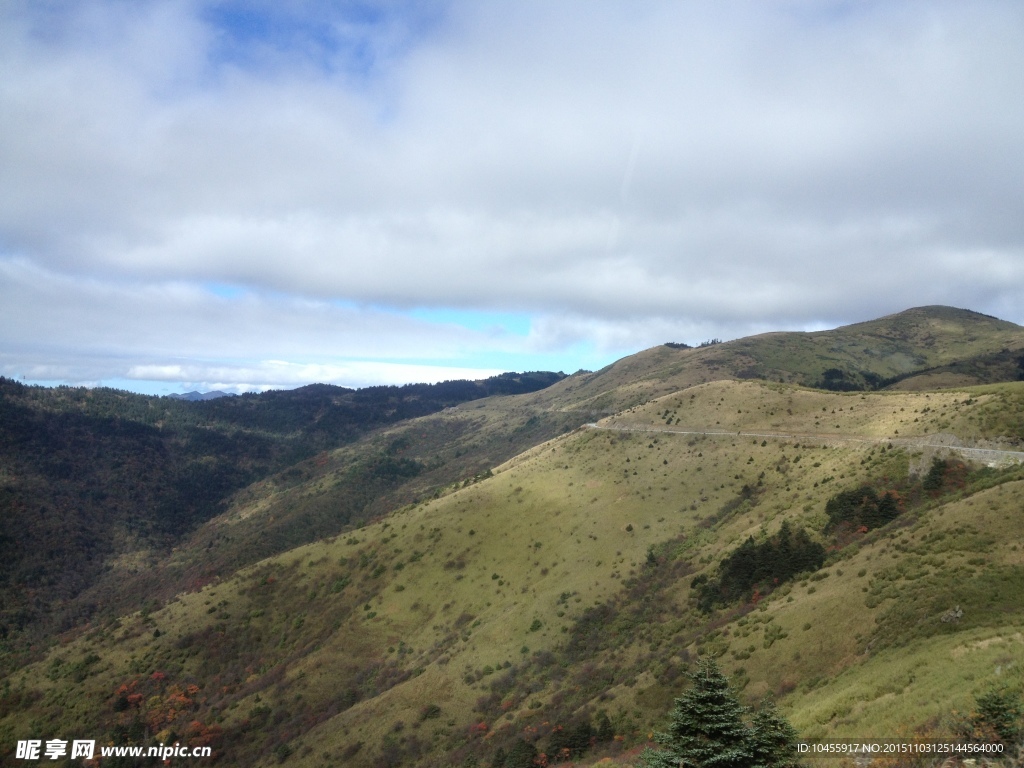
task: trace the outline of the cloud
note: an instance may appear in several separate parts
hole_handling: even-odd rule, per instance
[[[492,338],[402,316],[423,307],[530,314],[534,328],[515,353],[584,343],[620,355],[642,344],[861,320],[914,305],[945,302],[1024,321],[1018,298],[1024,291],[1024,104],[1024,10],[1014,2],[914,2],[556,3],[339,4],[212,4],[195,2],[8,4],[0,14],[0,253],[9,301],[0,315],[22,350],[77,346],[134,359],[143,355],[265,359],[256,337],[298,365],[334,357],[452,358],[497,346]],[[202,286],[235,285],[244,298],[218,303]],[[150,306],[161,322],[125,323]],[[361,330],[328,338],[340,326]]]
[[[286,361],[266,360],[250,366],[200,365],[133,365],[127,372],[127,379],[147,381],[180,382],[206,389],[239,392],[263,390],[271,388],[292,388],[312,382],[341,383],[351,387],[363,387],[381,384],[399,384],[409,382],[435,383],[448,380],[479,379],[503,373],[500,369],[485,369],[356,361],[339,364],[297,364]]]
[[[150,283],[85,280],[47,272],[23,262],[0,263],[0,297],[15,323],[4,327],[4,341],[41,346],[59,341],[62,346],[110,353],[120,349],[144,349],[158,355],[209,357],[248,357],[285,354],[300,358],[323,354],[334,344],[351,354],[370,357],[417,357],[429,339],[434,353],[457,357],[460,347],[470,343],[474,334],[457,327],[442,328],[373,309],[348,307],[315,300],[247,293],[235,298],[222,298],[212,291],[181,282]],[[60,303],[72,297],[74,304]]]

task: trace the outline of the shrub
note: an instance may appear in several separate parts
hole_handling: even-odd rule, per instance
[[[442,711],[439,705],[433,704],[428,704],[422,708],[419,715],[419,720],[424,721],[430,719],[436,719],[440,717]]]
[[[509,750],[502,764],[502,768],[535,768],[535,761],[538,756],[537,748],[532,744],[520,738],[512,746]],[[494,765],[499,765],[496,761]]]

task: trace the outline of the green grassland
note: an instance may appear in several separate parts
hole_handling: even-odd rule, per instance
[[[588,758],[629,763],[685,684],[684,671],[699,654],[714,654],[748,704],[772,696],[804,736],[890,737],[926,726],[937,732],[973,695],[998,682],[1020,687],[1024,659],[1024,471],[1014,461],[970,464],[949,485],[925,494],[919,484],[934,458],[956,460],[952,439],[1018,451],[1024,434],[1024,383],[941,391],[825,392],[773,381],[719,379],[671,389],[671,377],[637,385],[634,373],[607,401],[629,406],[473,473],[424,486],[420,497],[394,497],[398,509],[360,526],[226,573],[149,609],[73,631],[43,656],[5,679],[0,701],[0,734],[8,743],[29,733],[213,742],[229,765],[487,765],[499,747],[527,738],[543,748],[557,727],[609,715],[617,740],[597,745]],[[690,585],[748,538],[763,542],[787,520],[827,547],[822,569],[774,586],[773,591],[703,614]],[[346,447],[314,459],[292,478],[273,477],[236,495],[230,509],[199,532],[209,546],[234,530],[274,530],[274,517],[339,501],[329,494],[354,460]],[[571,377],[545,391],[502,401],[469,403],[392,431],[378,445],[407,436],[404,456],[430,466],[425,440],[446,419],[465,442],[507,439],[508,425],[544,400],[553,412],[583,412],[596,401],[587,386],[592,377]],[[900,490],[907,508],[892,524],[837,539],[825,532],[825,502],[841,490],[867,486]],[[708,352],[665,348],[643,354],[659,358]],[[462,419],[479,419],[474,429],[455,426]]]
[[[431,498],[486,475],[494,466],[540,442],[575,428],[580,422],[578,415],[534,409],[521,397],[491,397],[379,430],[345,447],[320,452],[233,493],[226,501],[226,510],[192,532],[169,554],[150,552],[144,560],[128,559],[112,563],[106,574],[85,597],[107,604],[128,604],[140,593],[162,600],[230,574],[241,567],[304,544],[339,534],[418,500]]]
[[[396,419],[339,442],[325,431],[322,444],[222,499],[221,512],[182,535],[173,550],[131,547],[97,567],[99,579],[75,600],[97,606],[91,620],[5,661],[13,671],[0,682],[0,738],[97,738],[114,744],[168,742],[212,744],[226,765],[486,765],[521,738],[544,750],[563,732],[608,717],[616,738],[596,743],[583,760],[631,764],[678,694],[697,655],[713,654],[748,705],[772,697],[806,738],[951,734],[978,694],[996,685],[1020,690],[1024,645],[1024,470],[1010,453],[962,454],[957,446],[1024,451],[1024,382],[1007,383],[1023,374],[1024,328],[973,313],[934,306],[823,333],[766,335],[692,349],[660,346],[532,393],[470,400],[418,418]],[[721,561],[747,541],[767,547],[784,523],[807,532],[827,553],[822,568],[758,587],[705,613],[698,604],[700,584],[714,583]],[[898,495],[901,513],[889,524],[869,530],[830,525],[827,500],[862,486]],[[8,472],[0,478],[10,488],[21,480]]]
[[[923,307],[866,323],[813,333],[774,333],[691,349],[667,344],[634,354],[596,373],[505,375],[484,381],[351,390],[315,384],[298,390],[190,403],[102,389],[36,388],[0,381],[0,664],[0,670],[19,665],[30,647],[48,647],[55,633],[88,621],[98,622],[174,596],[288,549],[341,533],[407,505],[444,494],[551,439],[583,425],[702,384],[718,381],[780,382],[838,390],[920,389],[1010,381],[1024,376],[1024,328],[976,313],[944,307]],[[955,421],[956,408],[947,405],[950,428],[943,431],[939,413],[924,402],[890,420],[872,419],[873,436],[903,437],[925,427],[970,441],[994,435],[1016,440],[1022,430],[998,423],[1013,411],[992,397],[988,411],[975,411],[976,422]],[[748,422],[765,431],[780,430],[778,419],[736,404],[743,414],[725,414],[726,404],[719,404],[695,421],[684,406],[673,405],[672,427],[742,428]],[[836,413],[815,413],[789,427],[819,433],[866,428],[868,413],[840,404]],[[804,405],[785,404],[792,417]]]
[[[551,403],[604,415],[698,384],[723,379],[757,379],[836,389],[932,389],[947,386],[967,386],[1020,379],[1024,374],[1024,330],[1020,326],[973,312],[946,307],[922,307],[871,321],[820,332],[776,332],[695,348],[657,347],[629,356],[587,377],[574,377],[536,394],[537,403]]]

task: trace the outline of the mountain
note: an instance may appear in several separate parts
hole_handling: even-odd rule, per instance
[[[549,402],[571,389],[574,408],[590,408],[595,414],[612,412],[693,385],[724,379],[775,381],[840,391],[868,391],[895,388],[962,386],[1020,379],[1024,374],[1024,327],[974,312],[946,307],[920,307],[872,321],[819,332],[776,332],[690,349],[671,343],[629,356],[578,382],[566,382],[544,394]]]
[[[171,394],[166,396],[172,399],[182,400],[195,402],[196,401],[203,401],[217,399],[217,398],[230,396],[229,394],[218,390],[202,393],[197,391],[193,391],[182,394]]]
[[[1024,564],[1019,502],[1024,486],[1024,382],[1016,381],[1024,328],[961,310],[927,308],[815,334],[771,334],[693,349],[658,346],[591,374],[578,374],[531,393],[469,400],[433,413],[384,423],[335,448],[322,448],[225,496],[223,511],[180,535],[174,550],[108,558],[92,621],[44,639],[6,677],[0,699],[0,733],[10,741],[48,734],[110,742],[209,744],[225,765],[512,765],[526,749],[630,765],[686,684],[685,672],[699,655],[713,655],[748,705],[771,696],[804,738],[958,738],[987,722],[970,714],[980,698],[1013,707],[1023,682]],[[264,416],[238,410],[234,424],[273,424],[271,407]],[[954,375],[971,379],[948,388],[927,387]],[[128,597],[141,589],[149,601],[138,610]]]
[[[259,480],[291,484],[303,475],[303,460],[355,442],[385,426],[497,394],[534,391],[564,378],[563,373],[508,373],[477,382],[464,381],[353,390],[325,385],[193,402],[138,395],[111,389],[29,387],[0,377],[0,640],[10,652],[39,642],[48,632],[61,631],[113,610],[136,609],[147,600],[188,587],[187,582],[158,582],[156,594],[128,577],[150,570],[199,526],[225,510],[233,494]],[[344,517],[332,511],[331,519],[301,535],[296,530],[258,558],[366,519],[365,507],[390,487],[421,473],[428,465],[395,457],[389,460],[357,459],[349,477],[355,494]]]

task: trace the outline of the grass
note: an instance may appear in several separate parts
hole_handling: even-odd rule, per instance
[[[792,710],[791,719],[804,738],[886,738],[909,732],[911,727],[930,720],[948,717],[953,710],[968,711],[974,696],[991,685],[1006,682],[1008,673],[1019,679],[1019,671],[1014,670],[1024,658],[1024,635],[1016,628],[966,630],[954,636],[934,637],[916,641],[905,648],[887,650],[839,674],[826,685],[804,693],[799,708]]]
[[[172,685],[200,687],[186,711],[165,726],[184,730],[190,717],[223,729],[222,743],[247,764],[273,764],[275,751],[286,744],[289,765],[376,765],[386,752],[423,765],[469,756],[483,757],[531,729],[606,709],[626,747],[642,743],[685,681],[681,673],[700,652],[715,654],[749,701],[774,695],[804,735],[886,735],[962,706],[997,673],[1019,675],[1024,599],[1024,545],[1019,527],[1021,479],[996,472],[832,554],[823,571],[785,585],[756,605],[734,606],[705,617],[697,611],[689,585],[749,536],[763,540],[787,519],[822,534],[825,501],[838,490],[926,471],[932,451],[897,442],[943,429],[996,442],[1012,440],[1024,397],[1022,384],[954,392],[830,393],[761,382],[715,381],[644,402],[599,423],[618,429],[579,430],[541,444],[477,482],[448,484],[438,498],[419,500],[357,530],[292,549],[173,600],[161,608],[88,629],[8,678],[0,730],[12,740],[32,729],[109,733],[121,715],[112,709],[118,687],[133,681],[164,702]],[[226,533],[242,519],[258,521],[281,507],[254,489],[220,524]],[[311,499],[330,485],[329,465],[323,473],[279,494]],[[961,623],[942,623],[938,617],[959,602],[965,611]]]

